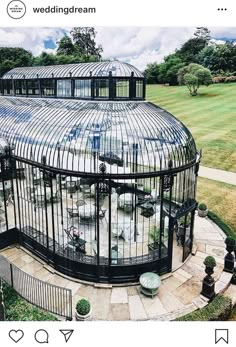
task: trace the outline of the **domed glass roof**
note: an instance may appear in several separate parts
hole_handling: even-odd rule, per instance
[[[132,72],[136,78],[144,78],[143,74],[139,70],[133,66],[129,64],[118,61],[112,61],[110,62],[81,63],[77,64],[57,65],[47,66],[25,67],[16,68],[11,70],[4,75],[1,79],[33,79],[52,78],[52,76],[55,78],[82,77],[108,77],[111,72],[114,77],[130,77]]]
[[[31,98],[15,98],[0,97],[0,117],[1,121],[0,136],[6,139],[10,145],[14,145],[14,153],[19,157],[42,163],[42,157],[46,156],[46,162],[48,166],[90,174],[99,173],[100,163],[105,163],[107,172],[114,176],[119,175],[130,176],[138,174],[154,173],[168,169],[171,160],[172,168],[179,168],[193,162],[196,158],[197,153],[194,140],[188,129],[172,115],[163,109],[145,101],[140,102],[128,101],[87,101]]]

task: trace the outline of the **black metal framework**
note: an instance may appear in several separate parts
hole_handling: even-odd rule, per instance
[[[61,66],[53,66],[26,68],[17,68],[10,71],[4,75],[0,81],[0,95],[12,95],[16,96],[66,98],[91,99],[104,99],[115,100],[132,99],[143,100],[145,97],[145,80],[143,74],[129,64],[114,61],[109,63],[72,64]]]
[[[194,213],[196,208],[195,194],[199,159],[194,140],[188,129],[167,111],[150,103],[141,100],[145,93],[144,80],[133,68],[123,73],[115,74],[115,70],[100,70],[93,79],[88,71],[79,79],[73,79],[73,74],[67,78],[54,69],[55,77],[48,79],[48,73],[53,71],[48,67],[43,75],[42,69],[40,84],[27,80],[26,93],[36,96],[52,96],[59,92],[61,98],[68,97],[91,98],[95,100],[66,100],[35,97],[34,98],[0,97],[0,160],[1,164],[0,179],[0,247],[16,241],[65,274],[90,281],[118,283],[136,281],[143,272],[150,271],[161,273],[171,271],[173,262],[173,244],[177,242],[182,252],[183,262],[191,251],[193,239]],[[33,74],[24,70],[26,78],[35,78]],[[133,101],[134,97],[140,98],[140,101]]]
[[[40,280],[26,273],[14,265],[9,262],[6,258],[0,255],[0,278],[4,280],[7,284],[11,286],[24,298],[28,301],[36,306],[60,316],[64,317],[68,320],[72,320],[72,290],[54,285]]]

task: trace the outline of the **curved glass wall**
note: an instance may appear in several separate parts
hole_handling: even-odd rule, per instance
[[[19,243],[63,273],[85,280],[116,283],[137,281],[143,272],[151,271],[161,273],[170,271],[190,254],[193,240],[194,215],[197,204],[195,198],[199,156],[192,135],[184,125],[165,110],[148,102],[141,101],[145,95],[145,82],[142,73],[130,65],[116,62],[95,63],[15,69],[5,75],[1,81],[1,94],[31,97],[0,97],[0,240]],[[82,100],[67,100],[74,97]]]
[[[143,81],[141,80],[136,80],[136,92],[135,97],[138,98],[142,99],[143,97],[143,92],[144,94],[143,87]]]
[[[94,82],[94,97],[97,98],[109,98],[109,80],[107,79],[95,79]]]
[[[48,80],[42,80],[41,83],[41,90],[42,96],[48,97],[52,97],[55,96],[55,88],[56,84],[54,79],[50,79]]]
[[[39,96],[40,94],[39,85],[39,81],[37,80],[28,80],[27,83],[27,91],[29,96]]]
[[[129,98],[130,90],[130,84],[128,79],[116,79],[115,82],[115,98]]]
[[[75,80],[74,83],[74,97],[81,98],[89,98],[87,99],[91,98],[91,79],[84,79],[82,80]]]
[[[57,80],[57,97],[71,97],[71,80]]]

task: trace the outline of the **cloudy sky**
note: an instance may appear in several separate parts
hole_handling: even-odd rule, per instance
[[[187,27],[170,28],[166,27],[96,27],[97,34],[96,41],[104,47],[103,58],[115,58],[133,64],[142,71],[146,67],[147,63],[151,63],[156,61],[161,62],[165,56],[172,52],[193,35],[195,28]],[[57,42],[65,33],[69,33],[71,28],[0,28],[0,46],[22,47],[30,51],[35,55],[39,55],[42,51],[55,52],[57,46]],[[236,39],[236,27],[232,28],[226,28],[210,28],[212,38],[220,42],[226,39]]]

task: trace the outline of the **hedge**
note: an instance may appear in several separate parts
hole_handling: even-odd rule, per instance
[[[54,315],[36,307],[26,301],[26,300],[19,296],[13,288],[4,283],[3,284],[3,291],[5,308],[6,318],[7,321],[54,321],[58,320]]]
[[[217,295],[206,307],[197,310],[181,317],[177,318],[176,321],[224,321],[228,319],[231,313],[232,309],[232,300],[229,298],[221,295]]]
[[[213,212],[212,211],[208,211],[208,216],[213,222],[219,226],[226,235],[226,236],[230,236],[234,238],[236,237],[235,232],[219,217]]]

